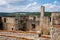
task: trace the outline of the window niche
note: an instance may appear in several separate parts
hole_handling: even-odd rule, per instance
[[[32,28],[35,29],[36,25],[34,24],[32,24]]]
[[[4,18],[4,22],[6,22],[6,18]]]

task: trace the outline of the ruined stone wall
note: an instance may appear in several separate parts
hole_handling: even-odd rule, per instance
[[[60,12],[53,12],[51,16],[51,27],[53,27],[51,34],[52,34],[51,37],[52,39],[50,40],[60,40],[60,20],[59,22],[60,18]]]
[[[60,24],[60,12],[53,12],[51,16],[53,17],[53,24]]]
[[[13,17],[2,17],[3,22],[4,30],[13,30],[14,29],[15,31],[15,18]]]
[[[16,21],[18,21],[17,26],[18,24],[17,28],[18,26],[17,30],[23,30],[27,31],[31,30],[31,24],[29,20],[29,16],[21,16],[19,17],[18,17]]]

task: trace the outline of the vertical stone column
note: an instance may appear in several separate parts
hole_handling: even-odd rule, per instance
[[[16,32],[19,28],[18,26],[19,26],[18,22],[19,20],[18,13],[16,13],[15,22],[15,28]]]
[[[50,34],[51,40],[53,39],[53,27],[50,27]]]
[[[52,12],[51,17],[51,26],[53,26],[53,24],[54,14]]]
[[[41,32],[41,29],[44,23],[43,19],[44,21],[44,15],[45,7],[43,6],[41,6],[40,10],[41,8],[41,14],[39,20],[40,18],[40,22],[38,26],[35,27],[37,27],[36,30],[37,32]]]
[[[41,6],[40,10],[41,8],[41,17],[44,17],[45,7],[43,6]]]
[[[41,10],[40,21],[40,30],[41,32],[41,28],[44,27],[44,15],[45,7],[43,6],[41,6]]]
[[[53,26],[54,20],[54,16],[55,16],[53,12],[51,15],[51,22],[50,27],[51,25],[50,30],[50,34],[51,40],[53,40],[53,34],[54,30]]]

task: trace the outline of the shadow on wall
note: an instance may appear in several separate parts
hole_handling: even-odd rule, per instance
[[[0,30],[4,30],[3,29],[2,17],[0,17]]]

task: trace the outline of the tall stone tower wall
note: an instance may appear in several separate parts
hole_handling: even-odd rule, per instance
[[[44,16],[45,8],[44,6],[41,6],[41,10],[40,21],[40,31],[44,33],[42,34],[48,34],[49,30],[49,20],[48,16]]]
[[[41,6],[41,10],[40,21],[40,31],[41,29],[44,25],[44,15],[45,7],[43,6]]]
[[[40,10],[41,8],[41,17],[44,17],[45,7],[43,6],[41,6]]]

